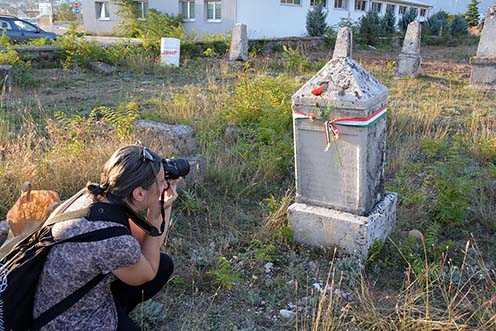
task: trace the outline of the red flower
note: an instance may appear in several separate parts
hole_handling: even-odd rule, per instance
[[[316,96],[317,96],[321,95],[324,91],[324,88],[321,86],[319,86],[319,87],[311,91],[312,94]]]

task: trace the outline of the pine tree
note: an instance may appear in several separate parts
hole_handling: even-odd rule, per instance
[[[464,16],[466,21],[469,26],[476,26],[479,24],[479,20],[480,16],[478,8],[479,1],[475,0],[472,0],[470,4],[468,5],[468,9]]]
[[[324,10],[324,7],[320,1],[319,4],[312,9],[314,10],[309,10],[306,17],[306,27],[307,31],[310,36],[322,36],[326,31],[328,27],[326,22],[327,14]]]
[[[399,27],[400,27],[401,31],[406,32],[408,25],[415,20],[416,20],[418,13],[417,8],[412,7],[411,6],[401,18],[398,23]]]
[[[391,34],[395,32],[396,30],[396,17],[394,11],[394,7],[392,6],[388,6],[385,13],[381,19],[381,25],[383,33],[387,34]]]

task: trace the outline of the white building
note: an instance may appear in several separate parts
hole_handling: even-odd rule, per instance
[[[162,12],[170,14],[182,14],[185,18],[184,27],[187,32],[195,31],[198,36],[207,33],[223,33],[231,31],[235,23],[245,23],[248,28],[248,35],[250,39],[294,36],[302,36],[306,34],[306,14],[315,5],[322,1],[328,13],[327,22],[329,26],[334,26],[342,19],[349,19],[356,21],[369,10],[377,11],[381,15],[385,12],[387,7],[392,6],[398,19],[409,7],[418,8],[419,20],[422,20],[429,16],[432,5],[423,0],[279,0],[136,0],[136,6],[140,11],[143,18],[145,18],[147,9],[154,8]],[[111,33],[119,20],[117,6],[113,0],[82,0],[81,4],[84,26],[86,31]],[[450,0],[440,0],[449,2]]]

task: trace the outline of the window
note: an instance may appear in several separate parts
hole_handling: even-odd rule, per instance
[[[392,10],[394,13],[395,9],[395,5],[389,4],[387,4],[386,9],[387,10]]]
[[[13,22],[20,30],[28,32],[35,32],[39,31],[37,27],[29,23],[19,20],[14,20]]]
[[[148,10],[148,1],[139,1],[135,0],[133,3],[134,8],[137,15],[138,20],[145,20],[148,15],[147,16]]]
[[[310,0],[310,5],[312,6],[316,6],[320,4],[322,4],[323,7],[327,7],[327,0]]]
[[[366,9],[367,1],[361,0],[355,0],[355,10],[358,11],[365,11]]]
[[[407,9],[407,7],[405,6],[399,6],[399,14],[404,15]]]
[[[426,9],[420,9],[420,16],[425,17],[426,15]]]
[[[180,7],[181,13],[185,20],[186,21],[194,21],[195,19],[195,1],[189,1],[185,0],[187,1],[180,1]]]
[[[11,25],[8,21],[4,20],[0,20],[1,27],[2,31],[4,29],[8,30],[12,30],[12,26]]]
[[[207,1],[207,21],[220,21],[221,19],[221,1]]]
[[[109,10],[109,1],[102,1],[100,2],[95,2],[96,16],[97,19],[102,20],[108,20],[110,19]]]
[[[372,2],[372,6],[371,10],[375,12],[380,13],[382,9],[382,3],[374,2]]]
[[[334,0],[334,8],[341,9],[347,9],[347,0]]]
[[[281,4],[288,4],[297,5],[301,5],[301,0],[281,0]]]

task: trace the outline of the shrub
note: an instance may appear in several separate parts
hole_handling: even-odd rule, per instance
[[[451,17],[450,16],[450,21],[449,30],[451,35],[455,37],[459,37],[463,35],[467,34],[468,27],[467,23],[462,15],[455,15]]]
[[[475,0],[471,0],[471,2],[468,6],[468,9],[464,16],[466,21],[469,26],[476,26],[479,24],[479,20],[480,16],[478,7],[479,1]]]
[[[408,25],[412,22],[416,20],[418,13],[418,12],[417,8],[412,7],[411,6],[401,18],[398,23],[399,27],[402,32],[406,32]]]
[[[359,28],[358,39],[360,43],[364,44],[377,45],[378,38],[381,33],[381,22],[380,18],[377,13],[373,11],[368,11],[366,15],[362,16],[359,22]]]
[[[322,36],[326,31],[328,27],[326,22],[327,14],[324,10],[322,3],[318,2],[320,3],[311,10],[309,10],[306,16],[306,27],[307,31],[310,36]]]
[[[70,5],[66,3],[62,3],[55,11],[54,16],[54,20],[60,22],[76,21],[77,20],[77,16],[72,9],[71,5]]]
[[[432,34],[433,35],[440,36],[444,34],[448,29],[449,24],[448,21],[448,15],[445,11],[440,11],[430,17],[427,22],[427,25]]]
[[[380,21],[381,25],[382,32],[386,34],[391,34],[395,32],[396,30],[396,17],[394,12],[394,8],[392,6],[388,6],[385,13],[381,19]]]

